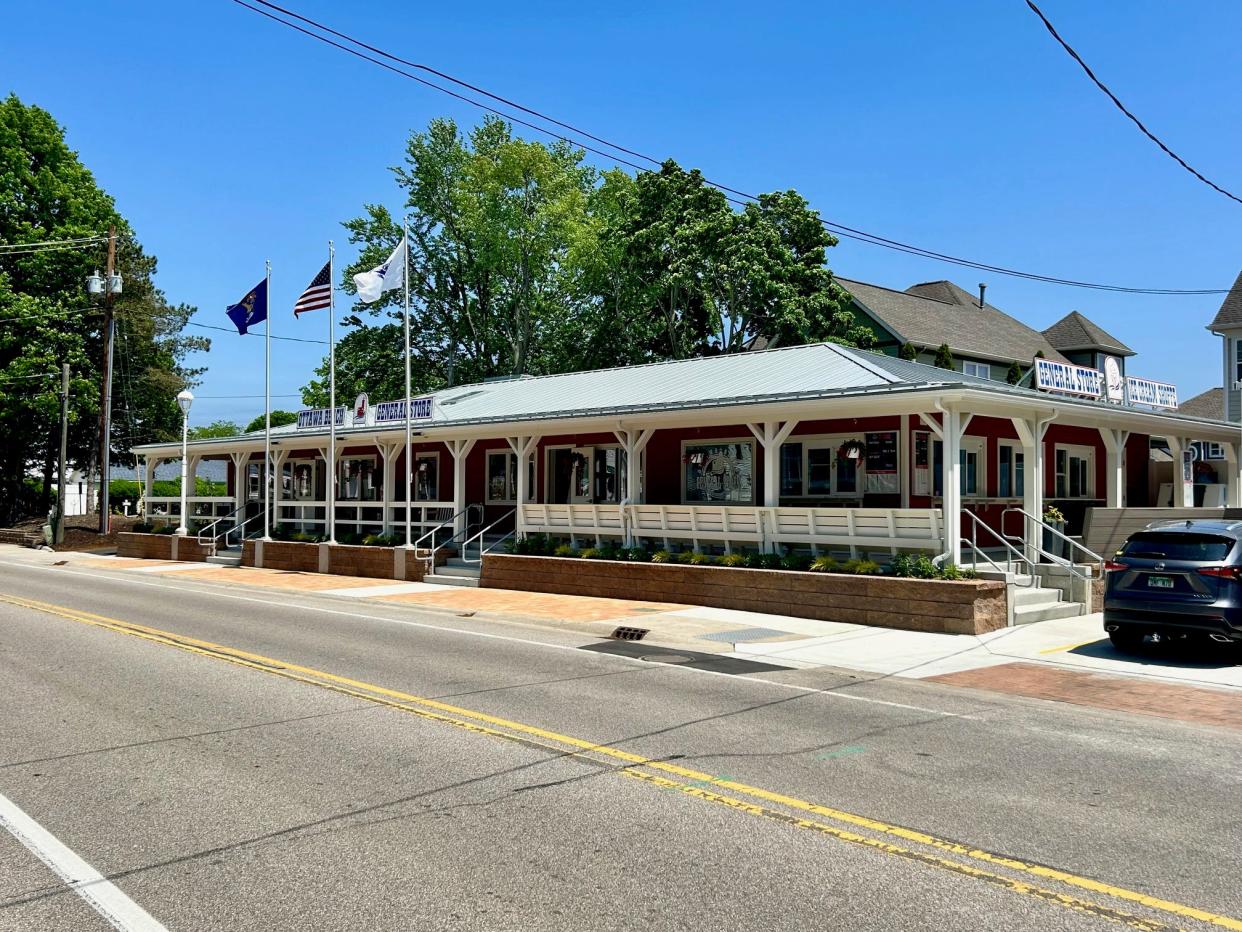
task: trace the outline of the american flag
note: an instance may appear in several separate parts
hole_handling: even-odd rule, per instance
[[[301,295],[294,306],[294,313],[296,317],[304,312],[330,307],[332,302],[331,262],[325,264]]]

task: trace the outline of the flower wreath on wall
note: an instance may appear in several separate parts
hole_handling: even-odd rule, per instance
[[[860,459],[864,457],[866,452],[866,446],[864,441],[857,439],[851,439],[843,442],[837,450],[837,454],[838,458]]]

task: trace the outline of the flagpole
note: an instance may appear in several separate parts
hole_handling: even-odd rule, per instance
[[[404,251],[402,258],[404,302],[405,379],[405,457],[406,489],[406,548],[412,547],[412,505],[413,465],[411,459],[412,440],[411,419],[410,303],[409,282],[408,215],[404,218],[402,247]]]
[[[326,483],[327,500],[326,525],[329,544],[335,544],[336,456],[336,423],[335,365],[334,324],[334,246],[331,239],[328,243],[329,251],[329,299],[330,393],[329,417],[330,435],[328,472]]]
[[[273,494],[271,470],[270,371],[270,333],[272,316],[269,311],[265,319],[265,450],[264,479],[265,486],[264,503],[264,541],[271,541],[270,530],[271,502]],[[271,301],[270,286],[271,261],[265,260],[265,293],[268,305]]]

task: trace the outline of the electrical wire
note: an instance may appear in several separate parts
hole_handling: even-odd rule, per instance
[[[20,243],[0,244],[0,253],[13,249],[24,249],[38,247],[69,247],[81,245],[88,245],[107,241],[107,235],[96,234],[88,236],[61,240],[24,242]]]
[[[872,233],[820,217],[819,222],[837,236],[921,257],[977,270],[1029,280],[1094,290],[1135,294],[1162,295],[1215,295],[1231,293],[1231,288],[1175,289],[1125,286],[1063,278],[996,265],[942,253]],[[483,110],[556,139],[561,140],[641,172],[649,169],[614,153],[604,152],[575,138],[538,125],[435,83],[285,19],[244,0],[231,0],[236,4],[311,38]],[[301,22],[395,62],[420,69],[563,128],[613,149],[657,165],[663,164],[660,160],[609,141],[427,66],[411,62],[266,0],[254,0],[258,4],[297,19]],[[705,183],[724,193],[729,202],[741,206],[760,200],[757,196],[705,178]]]
[[[277,335],[272,335],[271,340],[282,340],[292,342],[326,345],[328,341],[302,338],[288,337]],[[238,332],[233,328],[205,324],[189,320],[188,325],[205,329],[214,330],[233,334]]]
[[[1193,176],[1219,193],[1242,205],[1242,199],[1209,179],[1189,164],[1158,137],[1130,110],[1121,101],[1107,85],[1102,82],[1072,46],[1062,37],[1039,7],[1031,0],[1026,0],[1027,5],[1043,23],[1047,30],[1068,55],[1078,64],[1094,84],[1107,96],[1117,109],[1136,125],[1141,132],[1167,155]]]

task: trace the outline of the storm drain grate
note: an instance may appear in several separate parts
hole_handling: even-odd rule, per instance
[[[645,629],[633,627],[619,626],[609,636],[610,638],[619,640],[632,641],[640,641],[649,633],[649,629]]]

